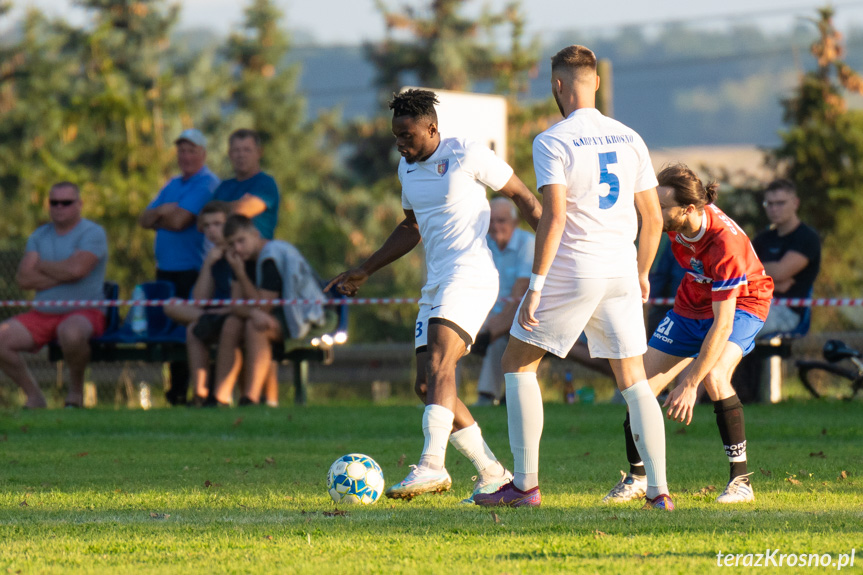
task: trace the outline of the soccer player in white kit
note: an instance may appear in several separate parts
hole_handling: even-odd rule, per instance
[[[631,414],[634,437],[649,476],[649,507],[673,510],[665,480],[665,433],[662,412],[648,383],[641,357],[647,349],[642,304],[649,296],[648,274],[659,243],[663,222],[656,190],[657,182],[645,144],[635,131],[601,114],[595,107],[595,94],[599,84],[594,53],[583,46],[569,46],[552,57],[552,92],[565,119],[536,137],[533,145],[534,165],[544,208],[537,230],[534,261],[530,285],[512,327],[510,341],[503,358],[505,376],[510,443],[514,458],[514,479],[493,493],[475,495],[475,503],[485,506],[540,506],[541,497],[538,485],[539,444],[543,425],[543,405],[535,371],[547,351],[564,358],[583,330],[588,338],[591,356],[608,358]],[[642,217],[637,250],[634,244],[638,228],[637,213]]]
[[[395,97],[389,105],[393,111],[392,130],[402,158],[398,168],[405,217],[383,245],[360,266],[342,273],[329,283],[341,293],[352,296],[372,273],[410,252],[422,239],[426,250],[427,280],[420,299],[415,336],[417,359],[416,392],[426,405],[422,420],[425,443],[420,460],[405,479],[386,490],[387,497],[409,499],[421,493],[446,491],[452,483],[444,464],[448,440],[476,466],[478,476],[472,495],[464,501],[472,504],[475,494],[495,491],[513,476],[501,465],[483,439],[478,425],[457,395],[455,376],[457,362],[468,350],[498,296],[498,274],[486,242],[490,216],[486,186],[513,200],[529,223],[535,228],[542,209],[537,199],[514,174],[512,168],[485,146],[454,138],[442,138],[437,128],[436,95],[429,90],[408,90]]]

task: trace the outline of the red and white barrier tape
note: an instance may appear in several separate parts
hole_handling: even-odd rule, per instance
[[[863,298],[780,298],[772,300],[772,305],[794,307],[858,307],[863,306]],[[653,305],[674,305],[674,298],[650,298],[648,302]]]
[[[220,299],[194,299],[184,300],[180,299],[162,300],[49,300],[42,301],[22,300],[14,300],[0,301],[0,308],[56,307],[77,308],[142,306],[147,307],[176,306],[215,306],[238,305],[252,306],[259,305],[274,305],[278,306],[319,304],[324,305],[374,305],[417,304],[419,300],[415,298],[353,298],[331,299]],[[863,307],[863,298],[783,298],[773,300],[773,305],[796,307]],[[674,305],[674,298],[651,298],[648,303],[655,305]],[[512,301],[512,298],[503,298],[499,301]]]

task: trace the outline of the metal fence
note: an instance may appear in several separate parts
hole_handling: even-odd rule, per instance
[[[23,253],[23,245],[21,248],[13,247],[0,248],[0,301],[7,300],[15,300],[24,298],[26,294],[18,288],[15,278],[18,266]],[[3,321],[21,311],[11,308],[0,308],[0,321]]]

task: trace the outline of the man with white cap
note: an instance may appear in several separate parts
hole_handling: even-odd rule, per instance
[[[181,174],[169,181],[139,217],[138,222],[143,228],[155,230],[156,279],[168,281],[174,284],[176,297],[188,298],[197,278],[204,257],[204,237],[196,225],[197,214],[205,204],[213,198],[213,193],[220,180],[206,165],[206,138],[198,129],[186,129],[175,140],[178,164]],[[170,404],[185,404],[189,377],[187,364],[183,363],[171,363],[171,389],[165,394]]]

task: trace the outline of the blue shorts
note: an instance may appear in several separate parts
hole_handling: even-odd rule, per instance
[[[680,357],[697,357],[708,332],[713,323],[714,318],[698,320],[683,317],[672,311],[668,312],[657,328],[648,342],[649,346],[669,355]],[[752,314],[742,310],[736,309],[732,332],[728,341],[740,346],[745,357],[754,347],[756,336],[764,325],[764,321]]]

